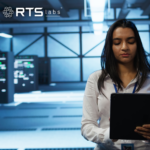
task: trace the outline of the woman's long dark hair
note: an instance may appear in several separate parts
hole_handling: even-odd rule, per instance
[[[114,83],[117,85],[118,89],[122,90],[122,88],[121,86],[122,82],[120,78],[119,77],[117,65],[117,61],[113,53],[112,46],[112,42],[113,32],[117,27],[130,28],[132,29],[135,35],[137,47],[137,51],[134,60],[134,67],[138,70],[138,74],[141,73],[141,77],[140,81],[138,78],[138,87],[136,91],[139,91],[140,87],[141,88],[147,77],[148,72],[150,69],[150,65],[147,59],[142,43],[137,29],[134,23],[125,19],[122,19],[117,21],[113,24],[112,24],[107,33],[105,44],[102,53],[101,60],[102,72],[98,80],[98,88],[99,90],[103,95],[102,88],[104,88],[104,83],[105,77],[109,74]]]

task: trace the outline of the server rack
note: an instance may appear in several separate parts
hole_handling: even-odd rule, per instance
[[[24,55],[20,56],[16,56],[15,58],[14,65],[14,79],[15,89],[15,93],[26,92],[28,92],[38,90],[38,57],[35,55]]]
[[[14,101],[14,67],[13,65],[14,61],[14,57],[13,52],[0,52],[0,103],[9,103]]]

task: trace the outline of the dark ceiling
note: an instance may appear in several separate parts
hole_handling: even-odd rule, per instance
[[[57,3],[55,2],[60,1],[61,4],[68,9],[84,9],[84,0],[0,0],[0,5],[1,11],[5,6],[18,7],[42,7],[46,9],[50,9],[53,8],[51,4],[52,3]],[[110,0],[111,2],[111,7],[114,8],[122,8],[123,4],[126,3],[131,5],[131,8],[138,7],[143,7],[146,3],[147,7],[150,3],[150,0]]]
[[[83,10],[84,8],[84,0],[0,0],[0,21],[2,22],[6,20],[3,15],[2,12],[7,5],[7,7],[10,6],[14,11],[16,8],[17,7],[41,7],[46,10],[47,9],[53,9],[57,10],[60,9],[61,6],[63,9],[60,16],[63,17],[69,17],[68,12],[69,10],[74,9],[78,9]],[[140,15],[149,15],[150,17],[150,0],[110,0],[111,4],[111,8],[121,8],[118,19],[125,18],[128,14],[129,13],[131,8],[141,8],[143,11],[144,12]],[[107,5],[106,6],[107,8]]]

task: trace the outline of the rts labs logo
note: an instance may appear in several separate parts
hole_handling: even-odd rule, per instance
[[[3,11],[4,16],[7,18],[11,18],[14,12],[11,7],[5,7]]]
[[[33,15],[36,17],[43,17],[43,14],[47,15],[45,16],[48,17],[60,17],[61,10],[57,10],[57,11],[53,9],[54,10],[46,10],[44,11],[42,7],[34,7],[36,8],[32,7],[24,7],[26,8],[22,7],[16,7],[15,12],[15,17],[19,17],[17,16],[19,15],[23,17],[25,17],[25,15],[28,15],[30,17]],[[11,18],[13,16],[14,12],[12,9],[12,7],[5,7],[3,11],[4,17],[9,18]],[[32,15],[32,11],[34,11],[34,15],[33,13]],[[27,11],[28,11],[28,13],[24,12]],[[62,10],[62,7],[61,8]]]

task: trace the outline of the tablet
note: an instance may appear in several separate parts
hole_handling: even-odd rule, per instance
[[[110,139],[118,139],[137,140],[145,140],[147,139],[135,132],[134,131],[137,126],[141,126],[145,124],[150,124],[150,94],[141,94],[121,93],[113,93],[115,94],[111,94],[110,105]]]

